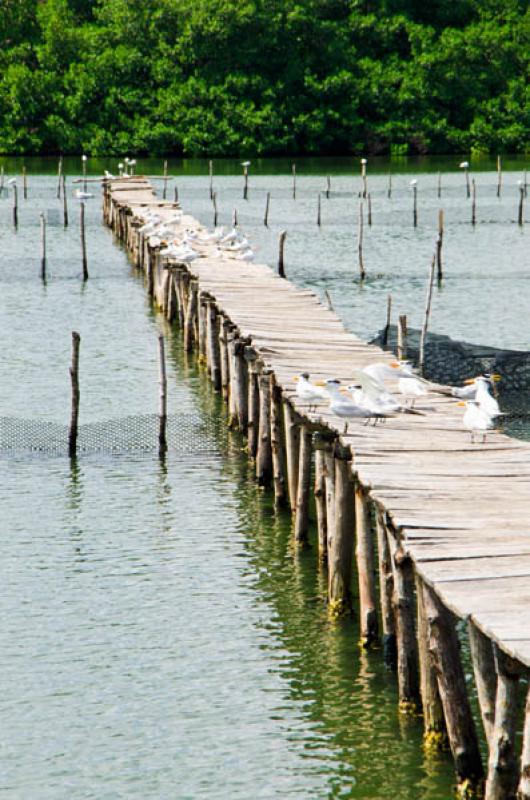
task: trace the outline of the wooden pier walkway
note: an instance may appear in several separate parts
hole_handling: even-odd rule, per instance
[[[342,434],[344,423],[321,405],[313,412],[296,397],[295,375],[309,371],[312,380],[338,378],[345,384],[352,382],[352,369],[393,360],[389,354],[356,338],[314,294],[281,278],[269,267],[215,254],[215,245],[200,247],[203,256],[186,267],[159,257],[160,243],[138,232],[150,209],[166,220],[175,214],[175,204],[158,200],[147,180],[137,177],[105,183],[104,216],[145,272],[150,293],[169,318],[181,323],[187,346],[206,362],[214,384],[227,400],[232,418],[248,439],[249,455],[255,459],[257,480],[274,488],[276,499],[292,506],[296,542],[305,543],[312,464],[321,559],[327,562],[330,609],[338,613],[350,607],[352,562],[357,566],[361,638],[367,646],[383,636],[389,653],[396,647],[398,683],[402,711],[421,704],[428,743],[450,741],[461,793],[482,785],[483,773],[459,652],[454,616],[467,622],[477,692],[489,751],[486,798],[530,798],[530,711],[527,703],[522,751],[516,754],[516,730],[522,715],[517,708],[530,663],[530,444],[496,432],[488,433],[486,444],[472,444],[462,425],[463,410],[454,399],[431,391],[416,403],[425,416],[398,415],[377,426],[350,421],[347,435]],[[172,226],[177,237],[187,229],[205,231],[197,221],[183,214],[181,222]]]

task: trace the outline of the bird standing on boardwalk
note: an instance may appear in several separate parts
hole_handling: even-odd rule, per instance
[[[296,384],[296,394],[299,399],[309,404],[309,410],[314,409],[317,405],[321,405],[329,400],[329,394],[322,386],[316,385],[310,381],[310,374],[306,372],[294,377]]]
[[[471,433],[471,442],[475,443],[475,437],[478,433],[482,435],[482,443],[485,443],[487,431],[494,428],[494,418],[485,411],[476,400],[461,401],[458,405],[467,407],[463,419],[463,425]]]

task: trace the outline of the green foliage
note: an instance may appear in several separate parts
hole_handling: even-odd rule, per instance
[[[530,12],[527,0],[242,0],[72,0],[1,0],[0,29],[0,151],[8,153],[65,153],[116,154],[131,153],[207,155],[357,153],[498,152],[527,152],[530,147]]]

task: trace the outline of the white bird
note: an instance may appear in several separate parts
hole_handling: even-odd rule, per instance
[[[476,434],[482,434],[482,444],[486,439],[486,432],[494,427],[494,422],[493,417],[486,412],[475,400],[469,400],[458,404],[467,407],[463,419],[463,426],[470,432],[472,444],[474,443]]]
[[[490,394],[489,389],[490,383],[489,379],[484,376],[481,376],[475,379],[475,384],[476,388],[475,399],[482,410],[486,412],[489,416],[493,417],[501,415],[500,407],[496,399]]]
[[[251,248],[249,248],[244,252],[237,256],[235,260],[239,260],[243,261],[250,262],[254,261],[255,257],[255,254]]]
[[[184,247],[179,247],[171,244],[161,250],[160,251],[160,255],[172,258],[178,261],[189,263],[200,257],[199,254],[190,248]]]
[[[238,231],[233,227],[225,236],[220,239],[220,244],[225,244],[225,243],[237,241],[239,236]]]
[[[114,179],[115,177],[114,175],[107,170],[104,171],[105,177],[107,179]]]
[[[87,156],[83,154],[82,157],[82,161],[85,162],[87,161]]]
[[[10,178],[7,182],[8,185],[15,185],[17,181],[16,177]]]
[[[427,394],[427,388],[425,382],[421,380],[418,376],[414,375],[411,365],[406,362],[401,365],[400,377],[398,381],[398,391],[410,400],[410,406],[413,407],[417,398]]]
[[[469,162],[465,161],[464,161],[459,164],[459,168],[464,169],[468,169],[469,167]]]
[[[460,399],[467,400],[475,399],[476,389],[474,382],[467,385],[460,387],[455,386],[451,388],[451,392],[452,396]]]
[[[251,162],[252,161],[243,161],[245,162],[241,162],[241,164],[243,167],[247,167],[250,166]]]
[[[385,405],[387,411],[391,409],[395,411],[399,409],[401,405],[391,392],[387,390],[386,386],[363,369],[354,369],[351,374],[354,379],[361,387],[363,393],[369,403],[376,405]]]
[[[296,394],[299,399],[309,404],[309,410],[328,401],[329,399],[329,393],[321,386],[316,385],[310,381],[310,374],[306,372],[294,377],[296,384]]]
[[[74,193],[74,197],[79,200],[84,200],[89,199],[94,197],[95,195],[91,193],[82,191],[78,189],[76,189]]]
[[[414,179],[410,181],[410,185],[411,187],[415,187],[417,185],[418,181],[415,179]]]
[[[234,241],[223,246],[221,243],[221,248],[229,252],[236,252],[245,250],[250,248],[250,244],[245,237],[239,241]]]
[[[368,164],[367,163],[367,159],[365,158],[361,158],[360,163],[364,165]]]
[[[223,236],[225,230],[221,227],[217,227],[212,234],[208,234],[205,236],[197,237],[197,243],[207,245],[207,244],[219,242]]]
[[[344,397],[340,391],[340,381],[335,379],[328,379],[325,384],[330,399],[329,408],[330,412],[336,416],[345,419],[344,435],[347,433],[348,425],[348,420],[355,419],[363,419],[367,422],[371,419],[387,418],[388,414],[373,411]]]

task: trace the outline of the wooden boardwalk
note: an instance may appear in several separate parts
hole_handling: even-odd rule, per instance
[[[474,637],[494,644],[484,661],[473,648],[476,682],[490,748],[487,797],[515,797],[499,766],[501,732],[514,750],[514,732],[494,705],[508,678],[525,678],[530,659],[530,444],[496,432],[488,433],[486,444],[472,444],[462,425],[463,410],[454,399],[431,391],[415,404],[424,416],[398,415],[376,426],[350,421],[347,435],[342,435],[344,421],[332,416],[324,405],[312,411],[297,399],[294,376],[309,371],[312,380],[334,377],[347,384],[352,381],[352,370],[376,362],[390,362],[393,357],[347,331],[339,318],[310,291],[296,287],[266,266],[239,261],[229,255],[217,256],[213,245],[200,247],[204,256],[190,263],[184,289],[176,278],[184,271],[163,270],[156,246],[136,234],[147,210],[156,206],[163,219],[175,214],[175,204],[159,202],[147,181],[137,178],[107,184],[105,206],[106,220],[128,245],[138,264],[147,271],[151,252],[152,292],[158,303],[172,314],[197,291],[193,336],[211,362],[206,316],[212,306],[220,320],[229,321],[233,341],[241,343],[246,355],[253,352],[259,366],[258,375],[271,375],[284,403],[289,403],[299,428],[338,436],[338,446],[344,448],[354,477],[355,488],[375,511],[378,523],[391,532],[390,553],[395,558],[390,570],[396,623],[385,626],[384,567],[386,543],[379,547],[383,633],[397,635],[400,695],[404,701],[413,696],[406,688],[408,676],[406,632],[400,629],[407,618],[399,603],[401,577],[409,587],[411,575],[396,573],[396,564],[412,559],[414,577],[458,618],[468,621]],[[438,683],[448,733],[460,781],[480,777],[458,765],[458,733],[453,732],[449,704],[458,702],[456,695],[445,699],[443,686]],[[526,774],[530,745],[527,715],[518,797],[529,798]],[[436,673],[435,621],[431,602],[430,667]],[[187,229],[204,230],[197,221],[185,215],[174,229],[177,236]],[[252,411],[258,401],[250,393],[249,408],[245,407],[244,429],[259,423]],[[480,686],[494,665],[497,683],[489,691]],[[423,644],[418,630],[420,677],[424,683],[426,666],[422,661]],[[359,559],[359,515],[363,508],[357,504],[357,563],[361,582],[362,565]],[[186,324],[186,308],[181,308],[181,324]],[[246,379],[249,387],[254,386],[253,371]],[[247,357],[245,368],[256,369]],[[295,496],[300,492],[297,471]],[[288,439],[284,445],[291,460]],[[368,573],[374,573],[368,556]],[[288,463],[285,480],[291,476]]]

